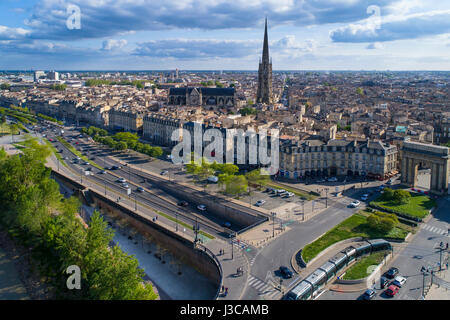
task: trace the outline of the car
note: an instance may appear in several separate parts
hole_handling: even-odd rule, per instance
[[[143,187],[138,187],[137,190],[139,192],[144,192],[145,191]]]
[[[390,285],[386,291],[385,292],[386,295],[392,297],[394,297],[399,291],[399,287],[398,287],[394,285]]]
[[[202,204],[200,205],[199,206],[198,204],[197,209],[201,211],[206,211],[206,206]]]
[[[127,181],[122,177],[123,178],[119,178],[117,181],[121,183],[123,183]]]
[[[280,266],[279,271],[281,275],[285,278],[292,278],[293,274],[291,270],[289,270],[289,268],[285,266]]]
[[[126,183],[122,183],[122,187],[127,188],[129,188],[129,185]]]
[[[92,169],[93,168],[89,167],[84,170],[88,171],[92,171]]]
[[[213,176],[209,176],[207,179],[207,181],[213,183],[217,183],[219,179],[217,178],[219,177]]]
[[[366,201],[368,199],[369,195],[370,194],[366,194],[362,195],[361,199],[362,201]]]
[[[106,171],[105,170],[101,170],[100,172],[99,170],[99,174],[106,174]]]
[[[255,205],[257,206],[261,206],[267,201],[263,200],[258,200]]]
[[[288,193],[284,193],[282,197],[285,198],[289,198],[294,196],[294,193],[290,192],[286,192]]]
[[[395,278],[395,276],[399,273],[399,269],[394,267],[392,267],[386,272],[385,276],[386,278],[391,279]]]
[[[162,170],[164,171],[161,171],[160,175],[164,175],[163,176],[169,173],[168,172],[167,170]]]
[[[392,284],[400,288],[404,285],[407,279],[404,277],[400,276],[396,276],[393,281]]]
[[[62,159],[66,160],[69,160],[69,158],[67,156]]]
[[[361,204],[360,203],[358,200],[356,200],[350,203],[350,207],[356,208],[357,207]]]
[[[362,297],[365,300],[371,300],[376,294],[375,290],[369,289],[365,291]]]
[[[385,183],[388,185],[392,185],[393,181],[391,180],[390,180]]]
[[[53,139],[49,138],[48,140],[51,142],[53,142]]]
[[[77,145],[80,143],[76,142],[74,143]]]
[[[383,290],[389,282],[390,280],[387,278],[383,276],[380,279],[380,285]]]
[[[114,165],[115,166],[111,166],[110,169],[111,170],[115,170],[119,169],[119,167]]]
[[[268,187],[270,188],[266,188],[265,192],[269,193],[273,191],[275,189]]]
[[[84,162],[83,165],[89,165],[89,162]]]
[[[178,206],[180,206],[184,207],[188,206],[188,202],[184,201],[180,201],[178,204]]]
[[[330,177],[332,178],[328,178],[328,182],[336,182],[339,180],[335,177]]]
[[[231,227],[231,223],[229,222],[225,222],[223,225],[224,227],[229,228]]]
[[[95,156],[94,156],[89,159],[94,160],[96,159]]]

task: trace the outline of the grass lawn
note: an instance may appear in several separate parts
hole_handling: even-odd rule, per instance
[[[369,227],[366,221],[369,213],[363,211],[355,214],[345,220],[330,230],[320,238],[304,247],[302,254],[303,260],[307,263],[315,257],[322,251],[333,244],[343,240],[355,237],[378,238],[394,238],[403,240],[411,229],[401,223],[395,227],[387,234],[382,233]]]
[[[433,208],[436,205],[435,200],[425,195],[415,193],[411,193],[411,197],[407,204],[398,204],[392,201],[383,201],[379,198],[371,202],[372,205],[378,206],[382,208],[390,209],[401,213],[420,218],[424,218],[429,214],[429,210]]]
[[[369,268],[371,266],[377,266],[381,263],[385,256],[390,251],[379,251],[364,257],[360,260],[354,263],[346,272],[342,280],[353,280],[362,279],[368,276],[372,273],[373,269]]]
[[[62,143],[65,146],[74,154],[81,158],[82,160],[87,162],[91,164],[93,166],[101,170],[103,170],[105,169],[94,162],[88,159],[87,157],[83,155],[71,145],[61,137],[57,136],[56,139]]]
[[[291,192],[298,196],[305,198],[309,201],[309,200],[313,200],[317,198],[317,196],[309,194],[309,193],[301,191],[301,190],[295,188],[291,188],[284,185],[280,185],[272,181],[265,183],[266,188],[267,187],[270,187],[278,189],[283,189],[289,192]]]

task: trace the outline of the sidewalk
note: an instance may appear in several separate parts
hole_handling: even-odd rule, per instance
[[[428,292],[428,294],[426,294],[425,300],[450,300],[450,290],[444,287],[445,286],[441,286],[434,284],[433,283]],[[437,277],[449,283],[450,283],[450,269],[449,269],[436,273]]]

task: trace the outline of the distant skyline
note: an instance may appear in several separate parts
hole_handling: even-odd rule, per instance
[[[333,71],[407,71],[450,70],[450,2],[437,0],[321,0],[236,0],[232,2],[221,0],[69,0],[1,0],[0,5],[0,70],[95,70],[99,71],[126,70],[239,70],[257,71],[262,50],[265,16],[268,18],[270,49],[274,71],[290,70]],[[70,5],[81,10],[79,30],[76,11],[66,11]]]

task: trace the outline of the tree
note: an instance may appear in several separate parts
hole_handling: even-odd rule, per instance
[[[390,214],[377,211],[373,213],[367,218],[367,222],[369,226],[373,229],[378,231],[384,234],[388,234],[399,222],[397,216],[394,214]]]
[[[116,133],[113,138],[117,141],[123,141],[127,143],[131,142],[132,141],[137,142],[139,139],[138,135],[128,132],[118,132],[120,133]]]
[[[403,204],[409,203],[408,202],[411,197],[411,193],[405,190],[395,190],[393,193],[393,200],[398,203]]]
[[[225,192],[230,195],[234,195],[233,196],[242,194],[246,192],[247,192],[248,186],[247,180],[244,175],[240,175],[236,176],[231,176],[227,179],[226,184]]]
[[[250,185],[259,185],[259,187],[260,187],[270,181],[270,176],[266,174],[262,174],[261,169],[256,169],[249,172],[245,175]]]
[[[161,147],[152,147],[151,152],[151,156],[155,158],[162,156],[164,152],[163,151]]]
[[[8,83],[3,83],[0,85],[0,89],[3,90],[9,90],[10,88],[10,84]]]
[[[363,88],[359,87],[356,89],[356,93],[361,96],[364,96],[364,92]]]

